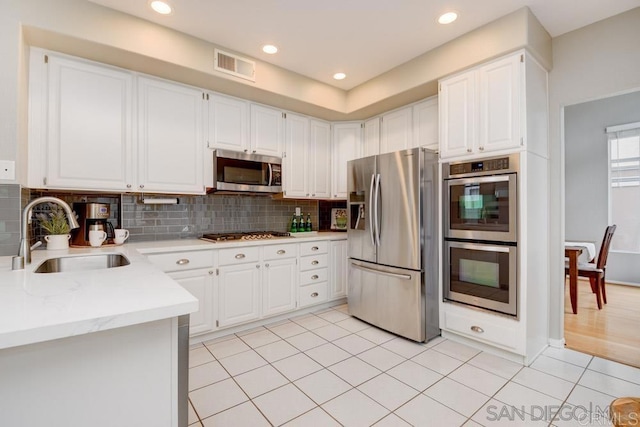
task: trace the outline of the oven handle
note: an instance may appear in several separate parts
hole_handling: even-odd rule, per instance
[[[389,276],[395,278],[406,280],[411,280],[411,275],[394,273],[376,269],[364,266],[358,264],[352,263],[351,265],[355,268],[371,272],[382,275]]]
[[[492,182],[502,182],[509,181],[513,177],[515,177],[516,173],[508,173],[510,174],[487,176],[482,176],[463,178],[452,178],[446,179],[446,180],[450,188],[453,185],[468,184],[472,184]]]
[[[381,238],[380,237],[380,224],[378,216],[379,206],[380,182],[381,175],[377,174],[376,178],[375,187],[375,203],[374,220],[376,232],[376,246],[380,246],[380,242]]]
[[[465,249],[479,250],[491,252],[509,253],[512,249],[518,246],[509,242],[509,245],[494,245],[485,243],[465,242],[453,241],[445,238],[445,246],[451,247]]]
[[[370,184],[370,193],[369,191],[370,196],[369,201],[369,213],[368,211],[369,219],[369,229],[372,246],[376,246],[374,234],[373,217],[373,210],[372,208],[374,200],[373,189],[374,191],[375,176],[376,175],[372,174]]]
[[[271,186],[272,184],[272,174],[273,176],[272,164],[270,163],[268,163],[268,169],[269,175],[268,182],[268,186]]]

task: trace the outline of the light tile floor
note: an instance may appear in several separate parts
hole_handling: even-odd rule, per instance
[[[608,406],[615,397],[640,395],[640,370],[566,349],[548,348],[529,368],[441,337],[422,345],[396,336],[348,316],[346,304],[192,346],[190,352],[190,390],[189,425],[201,427],[250,426],[439,426],[598,426],[611,425],[607,417]]]

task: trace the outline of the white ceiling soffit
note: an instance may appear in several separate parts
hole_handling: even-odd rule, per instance
[[[161,16],[150,9],[148,0],[88,0],[94,3],[130,14],[191,35],[240,53],[281,67],[336,87],[348,90],[461,35],[525,6],[529,8],[553,37],[640,6],[640,0],[365,0],[167,0],[174,8],[173,14]],[[459,19],[452,24],[444,26],[437,23],[438,15],[451,10],[457,11]],[[273,44],[279,47],[279,52],[271,57],[260,50],[264,44]],[[335,72],[345,72],[348,77],[337,82],[332,77]]]

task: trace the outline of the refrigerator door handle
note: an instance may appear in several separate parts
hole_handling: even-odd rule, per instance
[[[377,274],[384,275],[400,279],[407,280],[411,280],[411,275],[404,274],[400,274],[389,272],[368,267],[353,263],[351,265],[355,268],[357,268],[363,270],[372,272]]]
[[[375,174],[371,174],[370,189],[369,195],[370,193],[369,205],[368,210],[369,208],[368,216],[369,214],[369,229],[372,246],[376,246],[375,238],[374,236],[373,213],[372,215],[374,203],[373,195],[375,179]]]
[[[376,241],[375,245],[380,247],[380,224],[378,216],[378,212],[380,207],[379,192],[380,194],[380,181],[381,175],[377,173],[375,185],[374,208],[374,217],[375,231]]]

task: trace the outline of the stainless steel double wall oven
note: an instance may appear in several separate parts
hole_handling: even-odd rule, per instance
[[[490,310],[517,317],[518,281],[517,277],[518,253],[518,212],[517,177],[519,169],[519,154],[473,161],[443,163],[443,230],[444,242],[443,253],[444,299]]]

